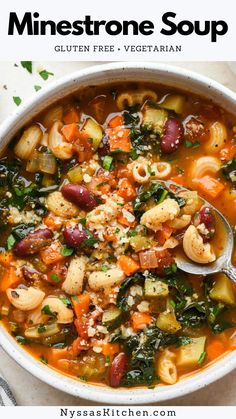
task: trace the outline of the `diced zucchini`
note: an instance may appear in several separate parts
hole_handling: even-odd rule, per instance
[[[235,301],[235,296],[231,282],[224,274],[220,273],[216,276],[216,279],[213,287],[210,292],[210,298],[217,301],[227,304],[231,305],[235,304],[236,300]]]
[[[163,109],[158,109],[149,107],[145,107],[143,115],[142,126],[144,126],[155,134],[162,135],[165,123],[166,123],[168,117],[168,113],[167,111]]]
[[[205,347],[206,338],[204,335],[203,337],[193,338],[192,338],[190,343],[179,348],[177,356],[177,366],[182,367],[194,367],[198,365],[200,357],[204,351]]]
[[[86,133],[90,139],[92,139],[94,149],[95,149],[96,151],[99,146],[103,137],[103,132],[101,126],[94,120],[90,118],[88,118],[85,123],[82,129],[82,132]]]
[[[102,321],[103,325],[107,327],[110,330],[117,328],[120,324],[122,319],[122,315],[121,310],[117,307],[113,306],[104,311],[102,317]]]
[[[72,183],[81,183],[83,179],[83,174],[81,166],[76,166],[74,167],[68,171],[67,176]]]
[[[144,289],[144,293],[146,297],[165,297],[169,294],[168,285],[164,283],[159,280],[151,278],[146,278],[145,280]]]
[[[167,311],[159,314],[159,315],[156,322],[156,326],[163,331],[171,333],[175,333],[179,330],[181,329],[181,325],[177,320],[174,312],[168,311]]]
[[[183,96],[179,95],[169,95],[167,96],[166,96],[163,102],[158,105],[161,107],[170,110],[174,111],[177,114],[182,114],[183,112],[183,108],[185,103],[185,99]]]
[[[151,248],[153,244],[153,241],[149,238],[141,235],[137,235],[133,237],[131,237],[130,242],[131,247],[136,251],[134,252],[139,252],[143,250]]]
[[[60,332],[60,329],[57,323],[53,323],[51,324],[46,325],[42,326],[38,325],[31,327],[27,328],[25,331],[25,337],[29,339],[39,339],[48,337],[56,334]]]

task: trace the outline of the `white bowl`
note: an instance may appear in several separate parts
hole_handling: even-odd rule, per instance
[[[100,85],[112,82],[125,81],[143,81],[154,82],[186,90],[207,97],[236,115],[236,94],[218,83],[201,75],[182,69],[163,64],[125,63],[116,63],[106,65],[96,66],[81,70],[53,83],[17,109],[14,115],[4,122],[0,128],[0,151],[4,148],[16,133],[39,112],[57,100],[74,92],[79,88],[94,85]],[[170,386],[160,386],[154,389],[143,388],[129,389],[116,389],[81,382],[60,373],[44,365],[34,358],[18,345],[8,332],[0,324],[0,343],[7,353],[24,368],[41,380],[60,390],[79,397],[106,404],[142,404],[154,402],[159,402],[182,396],[197,390],[209,384],[222,377],[234,369],[236,365],[236,352],[232,352],[211,366],[181,380],[177,384]]]

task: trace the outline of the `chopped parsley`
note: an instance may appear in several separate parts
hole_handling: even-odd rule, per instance
[[[50,76],[54,76],[54,73],[50,72],[46,70],[43,70],[39,72],[39,74],[43,80],[47,80],[49,77]]]
[[[16,105],[19,106],[21,104],[22,100],[19,96],[13,96],[13,100]]]
[[[64,304],[68,306],[71,305],[71,301],[68,297],[64,296],[66,297],[60,297],[60,299]]]
[[[196,148],[200,146],[202,144],[198,141],[192,142],[188,140],[186,140],[185,143],[186,148]]]
[[[49,305],[45,305],[42,309],[41,311],[43,315],[44,314],[47,315],[51,317],[55,317],[56,315],[56,313],[53,313],[50,308]]]
[[[204,361],[206,356],[206,352],[204,352],[206,351],[202,352],[198,360],[198,364],[201,365]]]
[[[57,283],[61,281],[60,277],[55,273],[51,274],[51,277],[50,277],[53,282]]]
[[[42,87],[38,85],[34,85],[34,88],[36,92],[40,90],[41,90]]]
[[[31,74],[32,74],[32,61],[21,61],[21,66],[25,69]]]
[[[66,246],[67,245],[64,245],[61,250],[60,252],[62,256],[66,256],[64,257],[70,256],[74,253],[74,249]]]
[[[40,334],[45,332],[46,330],[46,326],[42,324],[39,324],[39,325],[37,329],[38,333]]]
[[[16,241],[16,240],[12,234],[8,236],[7,241],[7,250],[11,250],[13,247]]]
[[[43,356],[42,356],[39,358],[40,362],[41,362],[46,365],[48,364],[48,362],[47,358],[46,358]]]

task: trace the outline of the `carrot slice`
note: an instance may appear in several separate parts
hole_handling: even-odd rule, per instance
[[[63,118],[64,123],[67,124],[78,123],[79,121],[79,114],[78,110],[74,107],[71,107],[66,113]]]
[[[80,132],[76,123],[71,123],[73,124],[65,125],[63,126],[61,130],[62,133],[65,138],[68,142],[70,142],[74,141],[79,138]]]
[[[77,318],[80,318],[89,311],[90,301],[90,296],[87,294],[80,294],[82,295],[72,297],[72,305],[75,312]]]
[[[140,265],[130,257],[123,255],[118,258],[118,265],[124,272],[127,276],[129,276],[134,273],[138,271],[140,269]]]
[[[50,362],[56,362],[61,359],[67,359],[69,354],[67,346],[66,348],[57,348],[59,349],[54,348],[50,348],[49,359],[50,357]]]
[[[127,218],[122,210],[118,213],[117,219],[118,223],[119,223],[123,226],[130,227],[134,227],[136,225],[136,221],[131,221]],[[124,205],[123,209],[131,213],[133,213],[133,208],[131,204],[128,203]]]
[[[218,197],[225,187],[223,183],[212,177],[208,175],[198,179],[193,179],[193,182],[196,183],[197,188],[206,195],[210,197],[210,198],[214,198]]]
[[[132,184],[128,179],[123,179],[120,184],[119,186],[118,195],[124,198],[125,200],[130,201],[131,201],[136,198],[137,194],[135,188]]]
[[[166,241],[166,240],[170,238],[170,237],[173,232],[173,228],[169,227],[168,225],[164,223],[162,226],[162,229],[158,231],[155,235],[155,237],[160,245],[163,246]]]
[[[120,114],[119,114],[115,116],[109,121],[108,125],[110,128],[114,128],[122,126],[124,124],[124,120],[122,115]]]
[[[49,212],[45,218],[43,220],[44,224],[49,228],[53,230],[60,230],[60,229],[62,225],[62,219],[61,221],[60,217],[55,216],[52,212]]]
[[[4,275],[0,281],[0,291],[5,292],[7,289],[12,287],[19,283],[21,280],[21,278],[16,274],[16,270],[14,267],[10,267]]]
[[[112,356],[119,352],[120,350],[120,345],[117,343],[104,343],[102,348],[102,352],[104,356]]]
[[[40,255],[43,262],[47,265],[49,265],[57,263],[65,259],[65,258],[61,253],[62,246],[60,242],[58,241],[56,242],[54,242],[49,246],[42,250],[41,249]]]
[[[0,264],[5,267],[9,267],[10,265],[13,260],[13,254],[10,252],[3,252],[1,253],[0,254]]]
[[[111,152],[115,151],[120,150],[124,152],[130,152],[131,150],[131,143],[129,137],[130,129],[126,128],[116,127],[108,130],[109,142]]]
[[[207,356],[210,361],[212,361],[220,356],[224,353],[226,349],[225,346],[222,341],[218,339],[214,339],[208,344],[207,349]]]
[[[131,323],[134,330],[137,331],[142,329],[147,325],[149,325],[152,321],[152,319],[150,315],[146,313],[136,312],[134,312],[131,317]]]

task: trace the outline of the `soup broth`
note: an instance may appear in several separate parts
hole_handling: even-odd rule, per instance
[[[178,251],[193,261],[204,265],[212,262],[223,252],[225,238],[214,211],[201,201],[201,196],[221,211],[234,228],[236,221],[236,119],[216,105],[201,97],[160,85],[132,83],[123,83],[100,87],[92,86],[60,101],[40,114],[16,136],[0,160],[0,306],[1,322],[24,349],[45,364],[77,379],[104,384],[114,387],[130,387],[143,385],[174,384],[182,377],[207,366],[236,347],[236,287],[224,274],[218,274],[207,277],[186,274],[177,269],[174,256]],[[189,189],[181,192],[165,187],[165,179]]]

